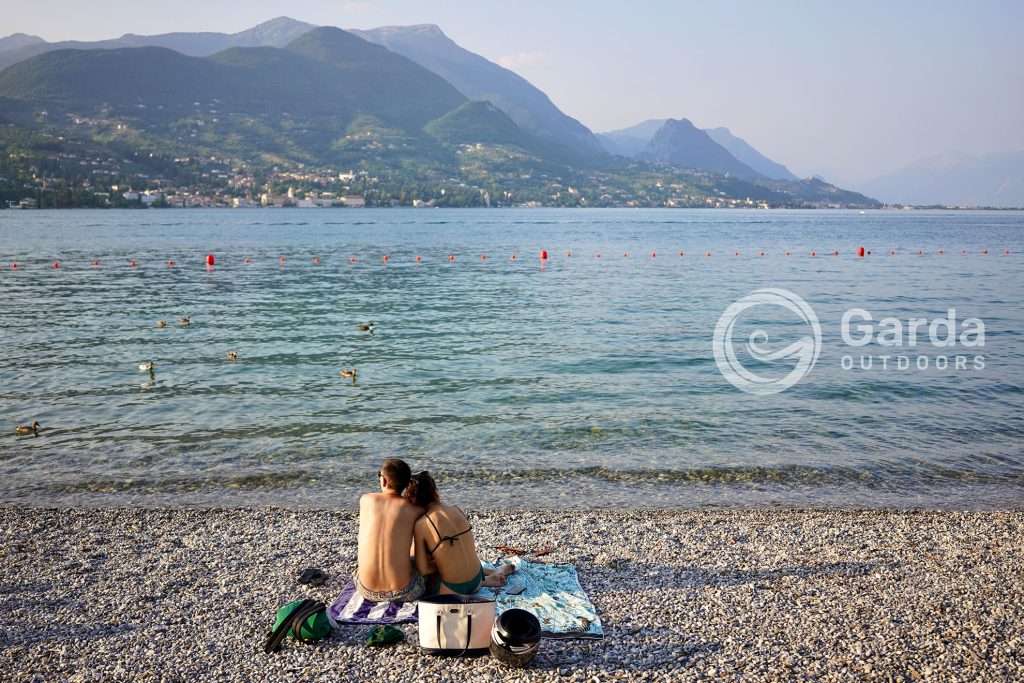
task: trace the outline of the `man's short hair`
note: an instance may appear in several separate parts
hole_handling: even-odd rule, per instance
[[[388,458],[383,463],[380,472],[387,480],[390,488],[400,493],[406,488],[411,478],[411,468],[405,461],[395,458]]]

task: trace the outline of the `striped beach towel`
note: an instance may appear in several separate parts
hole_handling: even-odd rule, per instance
[[[378,603],[367,601],[357,592],[353,583],[350,580],[339,596],[327,609],[327,615],[332,627],[336,627],[340,624],[368,624],[377,625],[417,622],[416,602],[386,602]]]

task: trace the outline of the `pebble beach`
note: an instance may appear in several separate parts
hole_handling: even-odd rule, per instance
[[[545,641],[528,670],[510,670],[491,658],[457,661],[420,654],[413,625],[403,626],[407,642],[387,648],[366,647],[367,627],[341,627],[327,641],[305,646],[289,641],[277,655],[264,655],[261,644],[279,604],[305,595],[329,602],[340,592],[354,564],[357,518],[352,512],[272,509],[53,509],[2,507],[0,511],[0,672],[10,681],[456,681],[727,680],[760,681],[1024,681],[1024,512],[965,512],[805,510],[490,511],[471,515],[482,557],[496,559],[495,545],[555,549],[541,560],[575,563],[583,586],[600,612],[606,634],[602,641]],[[298,585],[297,576],[307,566],[318,566],[332,577],[316,589]]]

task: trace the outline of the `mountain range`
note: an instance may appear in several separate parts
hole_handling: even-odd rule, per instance
[[[560,111],[543,92],[515,73],[459,46],[434,25],[415,25],[403,27],[385,27],[369,30],[353,30],[348,32],[406,57],[442,77],[470,99],[490,101],[511,117],[521,128],[583,157],[594,157],[603,153],[603,148],[593,133],[579,122]],[[111,49],[137,47],[163,47],[190,56],[204,57],[235,47],[284,47],[317,26],[286,17],[278,17],[247,30],[232,34],[207,32],[190,33],[182,32],[145,36],[126,34],[119,38],[92,42],[68,41],[49,43],[38,37],[19,34],[0,39],[0,69],[40,54],[63,49]]]
[[[207,56],[234,47],[283,47],[317,26],[285,17],[279,17],[234,34],[211,32],[179,32],[146,36],[134,34],[126,34],[118,38],[98,41],[63,41],[50,43],[37,36],[17,34],[0,39],[0,69],[37,55],[56,50],[69,49],[91,50],[142,47],[162,47],[190,56]]]
[[[596,136],[580,122],[562,113],[544,93],[516,74],[458,46],[435,25],[423,25],[355,31],[313,25],[282,17],[238,33],[171,33],[152,36],[127,35],[107,41],[49,43],[20,33],[0,40],[0,76],[0,120],[8,124],[0,143],[14,152],[8,158],[46,158],[67,170],[63,157],[78,157],[51,150],[74,143],[95,156],[101,147],[131,162],[137,177],[149,177],[146,164],[168,170],[168,157],[234,160],[261,174],[309,164],[340,167],[346,165],[385,175],[397,193],[405,197],[410,183],[420,192],[454,180],[483,194],[513,185],[537,201],[696,205],[725,196],[776,205],[841,204],[872,206],[874,200],[821,183],[798,180],[726,130],[701,131],[685,119],[646,122],[630,130]],[[634,148],[615,148],[613,141],[644,140]]]
[[[930,157],[888,174],[862,184],[862,189],[888,202],[921,205],[1008,207],[1024,207],[1024,150],[1015,152],[978,156],[955,152]]]

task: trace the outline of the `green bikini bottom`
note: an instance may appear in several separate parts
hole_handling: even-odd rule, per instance
[[[442,584],[455,593],[462,595],[469,595],[477,592],[485,577],[482,565],[477,575],[473,578],[467,581],[461,582],[450,582],[441,580]]]

